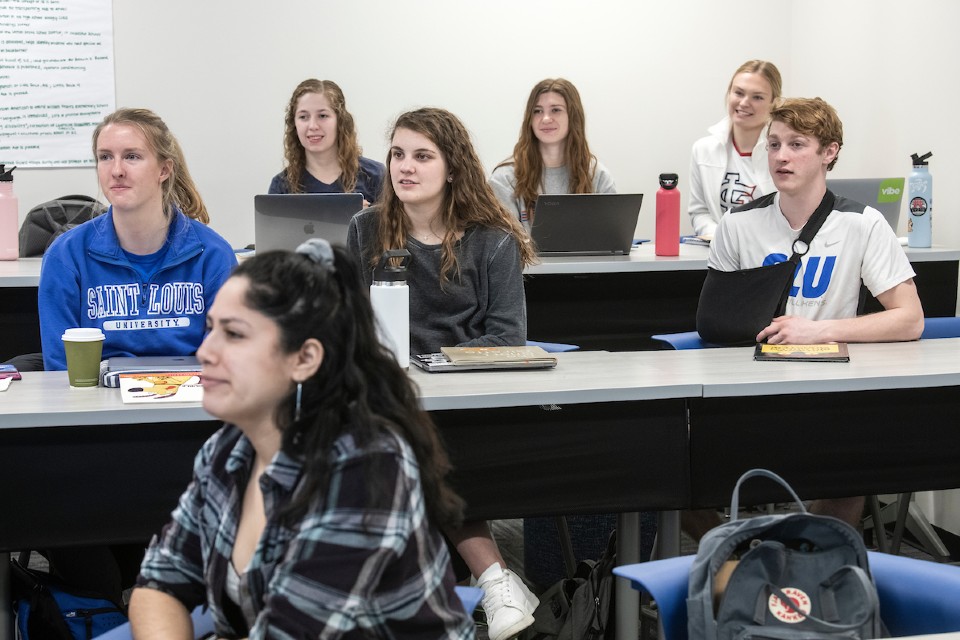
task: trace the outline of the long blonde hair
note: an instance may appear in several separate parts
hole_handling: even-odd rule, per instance
[[[544,167],[538,141],[532,130],[533,111],[540,96],[550,92],[558,93],[565,100],[568,117],[568,132],[565,142],[565,165],[568,172],[570,193],[592,193],[596,164],[596,160],[590,151],[585,132],[585,115],[579,92],[571,82],[562,78],[549,78],[541,81],[534,86],[529,95],[518,141],[515,146],[512,157],[499,166],[513,164],[516,181],[515,195],[528,209],[532,209],[540,192]]]
[[[519,248],[522,265],[530,265],[537,259],[528,236],[517,219],[504,208],[488,184],[483,166],[471,142],[467,129],[455,115],[440,108],[422,108],[400,115],[390,133],[391,140],[398,129],[407,129],[425,136],[437,145],[447,164],[452,180],[446,184],[441,207],[440,218],[446,230],[442,243],[441,272],[441,283],[449,281],[452,275],[460,273],[454,245],[466,227],[477,225],[500,229],[514,236]],[[402,203],[396,195],[391,180],[385,180],[378,202],[379,214],[378,249],[374,254],[374,263],[386,250],[405,247],[409,231],[409,225]],[[392,155],[388,153],[387,166],[392,162]]]
[[[113,124],[122,124],[134,126],[142,132],[150,148],[156,155],[161,164],[170,161],[171,167],[171,176],[162,183],[162,204],[165,215],[169,216],[174,206],[178,208],[187,216],[205,224],[209,224],[209,215],[205,205],[188,170],[182,149],[177,140],[162,119],[151,110],[140,108],[122,108],[106,116],[93,132],[93,153],[97,157],[97,143],[99,135],[106,126]]]
[[[362,151],[358,141],[354,120],[352,116],[346,108],[344,95],[341,89],[335,82],[328,80],[310,79],[302,81],[293,91],[286,110],[284,139],[285,175],[290,194],[304,192],[301,180],[306,164],[306,152],[299,139],[296,127],[296,113],[299,100],[306,94],[323,94],[337,117],[336,138],[338,162],[341,170],[340,181],[345,193],[352,192],[356,186],[357,178],[360,167],[359,161]]]

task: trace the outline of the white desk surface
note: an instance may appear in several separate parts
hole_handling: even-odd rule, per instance
[[[556,369],[539,371],[490,371],[432,374],[411,368],[410,376],[417,385],[423,408],[429,410],[486,408],[500,407],[697,397],[701,395],[701,385],[684,377],[684,371],[659,372],[652,357],[656,352],[638,353],[575,352],[558,354],[560,362]],[[198,403],[172,403],[160,405],[122,404],[117,388],[70,389],[67,382],[66,372],[24,373],[22,381],[14,381],[6,392],[0,393],[0,426],[6,428],[147,422],[192,421],[212,419]]]
[[[440,410],[707,397],[739,397],[952,386],[960,386],[960,338],[885,344],[850,344],[851,363],[753,362],[752,348],[635,352],[574,352],[560,354],[557,369],[540,371],[490,371],[432,374],[412,369],[409,375],[417,385],[424,410]],[[175,403],[151,406],[122,404],[117,389],[97,388],[78,390],[68,388],[65,372],[23,373],[23,380],[13,382],[9,390],[0,394],[0,428],[205,420],[211,418],[198,403]]]
[[[689,359],[692,366],[700,368],[699,380],[703,386],[703,397],[737,397],[805,393],[859,391],[950,386],[960,385],[960,337],[885,344],[849,344],[850,363],[782,362],[756,362],[752,360],[753,347],[669,352],[679,359]]]
[[[23,259],[12,261],[0,260],[0,287],[36,287],[39,283],[39,279],[41,262],[41,258],[23,258]]]
[[[679,257],[657,257],[652,243],[646,243],[633,249],[629,256],[543,257],[540,263],[527,268],[525,272],[532,275],[545,274],[614,273],[641,272],[705,270],[708,248],[694,245],[681,244]],[[17,261],[0,261],[0,287],[38,287],[41,258],[25,258]],[[960,249],[950,249],[939,245],[928,249],[904,248],[911,262],[942,261],[960,261]]]

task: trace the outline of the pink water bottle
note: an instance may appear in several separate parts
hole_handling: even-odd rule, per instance
[[[656,256],[679,256],[680,205],[680,194],[677,188],[678,178],[677,173],[664,173],[659,176],[660,187],[656,195],[656,211],[655,252]]]
[[[13,191],[13,180],[12,171],[17,167],[12,167],[8,170],[0,163],[0,260],[15,260],[19,259],[18,232],[19,228],[18,213],[18,200]]]

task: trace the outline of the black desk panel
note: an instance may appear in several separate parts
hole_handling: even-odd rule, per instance
[[[548,274],[526,275],[525,281],[528,321],[527,335],[530,340],[576,344],[585,350],[601,350],[616,351],[665,349],[664,343],[650,339],[650,335],[695,330],[696,314],[700,291],[706,275],[705,269],[684,271],[650,271],[594,274]]]
[[[440,429],[455,467],[451,483],[466,500],[468,518],[480,519],[678,509],[686,505],[689,493],[688,484],[687,432],[684,399],[664,400],[495,409],[438,411],[430,413]]]
[[[960,485],[960,429],[957,412],[960,403],[960,387],[936,387],[839,393],[696,399],[690,401],[691,496],[693,508],[728,506],[735,481],[744,471],[756,467],[768,468],[786,479],[802,499],[825,498],[954,488]],[[787,501],[787,496],[772,483],[759,480],[748,483],[740,502],[747,504]]]
[[[222,425],[219,421],[201,422],[134,424],[95,426],[0,429],[0,453],[2,468],[0,479],[0,501],[5,514],[0,520],[0,551],[62,546],[146,541],[164,525],[191,478],[194,458],[203,442]]]

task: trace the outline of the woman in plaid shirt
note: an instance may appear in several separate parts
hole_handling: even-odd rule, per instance
[[[457,599],[447,551],[438,527],[457,525],[462,516],[462,501],[444,481],[450,466],[434,426],[421,410],[407,377],[376,337],[372,312],[355,263],[344,251],[315,238],[293,252],[273,252],[246,260],[224,284],[207,316],[207,336],[197,354],[203,366],[204,409],[228,423],[203,446],[195,461],[194,477],[167,525],[148,549],[129,608],[134,634],[138,638],[193,638],[188,611],[202,603],[210,607],[218,636],[230,638],[473,638],[475,628]]]

